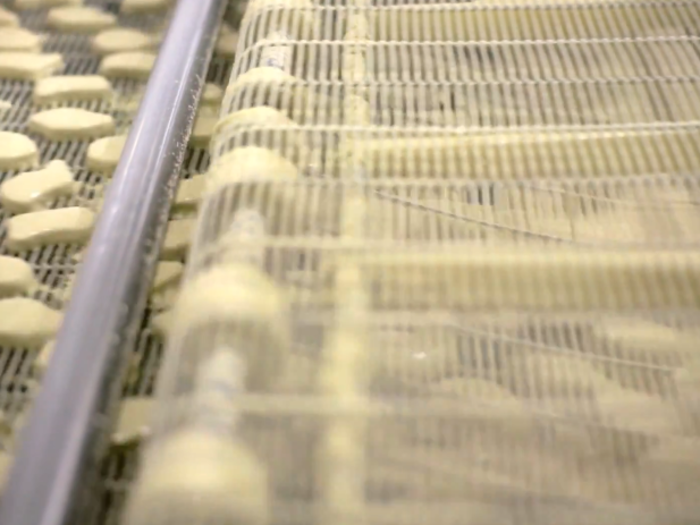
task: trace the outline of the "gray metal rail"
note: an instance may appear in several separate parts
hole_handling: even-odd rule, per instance
[[[137,326],[145,308],[148,278],[155,270],[157,248],[162,240],[170,202],[185,153],[219,21],[223,15],[226,0],[179,0],[120,161],[108,190],[92,241],[88,248],[62,328],[57,337],[54,356],[33,408],[0,505],[0,524],[5,525],[65,525],[73,520],[84,496],[84,486],[90,485],[105,447],[106,427],[119,390],[127,356],[133,343]]]

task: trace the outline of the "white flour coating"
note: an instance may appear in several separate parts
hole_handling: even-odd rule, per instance
[[[56,108],[35,113],[28,121],[28,129],[51,140],[58,141],[77,139],[91,139],[115,133],[115,123],[113,118],[109,115],[90,111],[78,108]]]
[[[35,166],[38,160],[38,148],[34,141],[25,135],[4,131],[0,131],[0,170],[4,171],[9,170],[16,170],[23,169]]]
[[[37,52],[41,51],[42,44],[43,40],[41,36],[20,27],[0,27],[0,52],[8,51],[13,52]]]
[[[59,102],[70,101],[97,100],[108,100],[112,95],[112,87],[109,81],[104,77],[97,75],[63,75],[47,77],[36,82],[33,94],[33,99],[36,104],[43,105]]]
[[[95,215],[90,209],[79,207],[67,207],[30,213],[14,216],[7,220],[7,232],[6,247],[13,251],[22,251],[48,245],[77,243],[82,244],[87,242],[92,232],[95,220]]]
[[[70,33],[91,34],[107,28],[116,25],[117,19],[115,15],[94,7],[84,6],[68,6],[54,8],[48,13],[47,20],[47,25],[52,28],[62,32]]]
[[[48,307],[41,302],[33,299],[19,297],[0,300],[0,346],[36,349],[40,348],[48,341],[56,335],[62,320],[62,313]]]
[[[140,51],[153,48],[157,42],[157,38],[137,29],[120,27],[105,30],[99,33],[93,38],[92,45],[93,50],[97,53],[103,55],[118,53]]]
[[[155,63],[156,58],[156,54],[140,51],[130,52],[117,53],[106,56],[102,61],[100,68],[100,73],[108,77],[130,78],[132,79],[143,80],[147,79]]]
[[[117,165],[127,138],[124,134],[117,136],[112,136],[99,139],[91,143],[88,149],[86,157],[86,167],[91,170],[109,174],[113,172]]]
[[[25,80],[34,81],[51,75],[61,70],[65,65],[61,54],[54,53],[12,52],[0,52],[0,77],[9,80]]]
[[[7,180],[0,185],[0,202],[5,209],[13,213],[22,213],[41,210],[58,197],[73,195],[75,188],[75,184],[72,173],[65,161],[55,160],[48,163],[46,167],[40,170],[20,174]]]
[[[33,271],[30,265],[22,259],[8,256],[0,256],[0,297],[5,297],[15,295],[19,295],[28,292],[38,284]]]

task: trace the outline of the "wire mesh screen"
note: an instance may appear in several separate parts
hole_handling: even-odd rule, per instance
[[[700,253],[698,249],[698,85],[700,6],[695,1],[503,0],[467,2],[255,0],[243,16],[237,55],[211,146],[212,157],[184,283],[171,312],[156,424],[126,515],[126,523],[385,524],[690,524],[698,521],[700,495],[697,352],[700,347]]]

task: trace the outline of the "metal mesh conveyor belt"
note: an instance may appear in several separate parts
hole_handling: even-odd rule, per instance
[[[52,160],[64,160],[70,168],[79,189],[73,197],[58,199],[49,207],[85,206],[99,213],[105,205],[115,205],[105,200],[105,192],[112,179],[120,181],[126,189],[130,182],[89,170],[86,166],[86,153],[93,140],[50,141],[28,130],[28,119],[40,109],[33,102],[34,82],[3,80],[0,74],[0,100],[12,104],[9,110],[0,112],[0,130],[25,134],[35,141],[39,150],[38,167]],[[27,413],[43,382],[38,375],[38,363],[44,354],[36,349],[0,347],[0,408],[2,412],[2,450],[12,457],[26,440],[20,434],[28,417]],[[18,257],[28,262],[39,284],[25,294],[58,311],[67,309],[77,268],[84,258],[85,246],[69,245],[48,245],[38,249],[17,253],[6,246],[8,211],[0,207],[0,255]],[[19,27],[42,36],[44,53],[60,53],[65,64],[59,73],[66,75],[98,75],[102,58],[91,46],[94,34],[59,33],[48,26],[46,8],[18,12]],[[133,447],[114,447],[103,463],[101,479],[87,500],[76,497],[80,520],[92,523],[115,523],[124,491],[134,465],[135,453]],[[122,390],[124,398],[145,398],[150,395],[160,356],[160,339],[154,336],[150,321],[158,306],[149,301],[137,335],[133,350],[125,360],[133,365]],[[49,107],[78,107],[113,116],[116,124],[115,134],[128,134],[146,87],[146,81],[110,78],[113,94],[109,100],[89,102],[64,102]],[[155,14],[123,14],[119,1],[87,0],[83,4],[117,15],[116,26],[162,35],[166,28],[170,14],[168,10],[160,10]],[[207,170],[209,156],[205,146],[199,143],[188,145],[185,141],[184,159],[174,162],[181,181]],[[212,60],[193,57],[209,66],[204,81],[224,88],[231,69],[231,60],[219,53],[221,46],[216,46]],[[170,221],[182,219],[192,214],[191,207],[174,207],[169,216]],[[61,507],[59,517],[53,500],[48,519],[63,520],[73,508]],[[135,214],[143,213],[135,202],[121,202],[116,204]],[[147,290],[151,283],[150,271],[134,277]],[[0,171],[0,184],[26,170]],[[7,523],[25,522],[28,516],[6,513]],[[44,466],[31,465],[29,477],[35,476]],[[13,11],[13,3],[0,1],[0,7]],[[112,375],[118,377],[119,364],[111,362]],[[138,141],[136,147],[148,148],[147,137]],[[196,83],[183,82],[186,89],[198,90]],[[55,410],[61,411],[61,403],[57,399]],[[203,103],[198,114],[207,114]],[[189,6],[196,8],[199,2],[189,2]],[[88,365],[86,375],[95,374]],[[197,32],[190,32],[191,38],[198,38]],[[87,397],[72,401],[81,404]],[[56,429],[56,440],[60,439],[60,430]],[[213,7],[224,2],[209,2]],[[100,440],[109,428],[104,427]],[[6,493],[2,504],[8,503]],[[153,257],[160,259],[157,250]]]
[[[155,426],[128,502],[125,523],[350,524],[692,524],[700,517],[700,439],[697,419],[700,311],[698,94],[700,7],[696,1],[476,0],[472,2],[253,0],[243,17],[237,54],[211,147],[212,159],[184,283],[171,312]]]

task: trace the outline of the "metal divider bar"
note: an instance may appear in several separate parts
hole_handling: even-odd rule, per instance
[[[125,359],[134,341],[137,325],[145,308],[148,282],[155,271],[157,249],[162,241],[170,203],[185,152],[219,23],[226,4],[226,0],[179,0],[121,158],[105,197],[104,205],[78,277],[72,298],[56,341],[53,359],[33,408],[0,505],[0,522],[4,525],[65,525],[73,520],[85,487],[89,488],[106,443],[104,437],[121,382]]]

